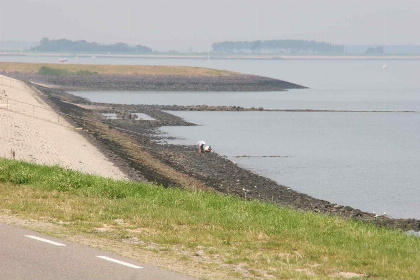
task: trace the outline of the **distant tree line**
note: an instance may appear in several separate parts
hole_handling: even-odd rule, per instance
[[[334,45],[330,43],[304,40],[269,40],[263,41],[259,40],[257,41],[225,41],[212,44],[213,51],[219,53],[332,53],[341,54],[345,52],[345,45]]]
[[[150,48],[145,46],[139,45],[132,47],[124,43],[119,43],[108,45],[102,45],[95,42],[88,42],[84,40],[74,41],[69,40],[65,39],[54,40],[50,40],[47,38],[43,38],[40,42],[39,46],[31,48],[30,51],[56,52],[101,52],[109,53],[107,52],[116,53],[150,53],[154,51]]]
[[[368,54],[384,54],[384,48],[381,46],[377,46],[379,47],[369,47],[366,51],[365,53]]]

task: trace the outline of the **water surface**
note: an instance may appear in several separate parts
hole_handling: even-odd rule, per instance
[[[262,107],[266,109],[298,109],[331,110],[372,111],[420,111],[420,92],[411,90],[403,90],[383,92],[382,90],[369,90],[364,91],[356,90],[329,90],[307,89],[294,89],[294,90],[279,92],[173,92],[105,91],[98,92],[92,91],[86,91],[72,92],[75,94],[95,102],[115,103],[124,104],[194,105],[225,106],[239,106],[247,108],[256,107],[254,108]]]
[[[211,144],[214,150],[242,166],[306,194],[340,204],[378,213],[385,212],[393,217],[420,218],[420,175],[418,171],[420,166],[420,113],[322,113],[286,112],[170,112],[187,120],[202,125],[194,127],[163,127],[163,131],[184,140],[177,140],[173,143],[194,144],[201,139]],[[281,157],[261,157],[263,156],[283,156]],[[246,155],[252,157],[237,157]]]

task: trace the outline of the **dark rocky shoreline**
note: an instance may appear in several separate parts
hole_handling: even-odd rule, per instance
[[[208,75],[194,75],[190,76],[182,75],[170,75],[122,74],[102,74],[80,75],[73,74],[63,75],[44,75],[36,73],[24,73],[18,72],[8,73],[0,72],[0,74],[25,81],[29,81],[56,86],[66,90],[93,90],[97,91],[102,90],[141,91],[282,91],[290,89],[306,88],[299,85],[276,79],[254,75],[250,75],[234,73],[229,75],[216,75],[212,76]]]
[[[158,128],[162,126],[189,126],[194,125],[164,111],[159,106],[139,105],[126,105],[94,103],[59,90],[35,86],[46,95],[46,100],[58,110],[66,114],[68,119],[76,125],[83,128],[83,133],[115,163],[133,179],[138,180],[146,179],[150,182],[154,182],[169,187],[187,187],[191,189],[208,189],[227,194],[274,203],[284,206],[306,211],[310,211],[372,223],[380,226],[405,230],[420,231],[420,220],[412,219],[394,219],[387,216],[379,216],[346,206],[338,205],[297,192],[287,187],[238,166],[226,158],[215,153],[207,154],[198,154],[195,146],[159,144],[155,140],[165,141],[165,137],[158,133]],[[137,121],[130,117],[132,113],[144,113],[157,120],[151,121]],[[123,118],[115,120],[106,119],[100,116],[100,112],[115,113]],[[159,164],[150,163],[149,156]],[[226,110],[226,107],[212,109]],[[92,109],[81,108],[87,106]]]

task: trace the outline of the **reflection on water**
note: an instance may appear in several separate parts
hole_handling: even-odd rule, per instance
[[[102,113],[101,115],[105,117],[107,119],[118,119],[117,114],[113,113]]]
[[[157,120],[153,118],[146,114],[142,113],[133,113],[131,114],[135,116],[135,120]]]
[[[133,113],[131,114],[134,118],[132,119],[137,120],[157,120],[144,113]],[[107,119],[115,120],[119,118],[118,117],[116,113],[101,113],[101,115],[105,117]]]

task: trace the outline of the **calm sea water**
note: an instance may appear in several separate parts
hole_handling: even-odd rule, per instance
[[[244,167],[271,178],[296,190],[319,198],[369,211],[384,212],[393,217],[420,218],[420,113],[319,113],[275,112],[176,112],[175,114],[200,125],[196,127],[164,127],[163,132],[179,138],[175,143],[194,144],[199,140],[206,140],[219,153],[227,156],[233,161]],[[120,103],[211,105],[232,105],[248,107],[263,107],[273,109],[302,109],[420,111],[420,82],[417,76],[420,71],[420,61],[397,61],[393,60],[373,61],[212,61],[204,60],[81,58],[68,61],[74,63],[107,64],[155,64],[199,66],[223,69],[278,78],[310,87],[310,89],[284,92],[253,93],[169,92],[92,92],[76,93],[94,101]],[[38,62],[56,58],[36,58],[32,61]],[[260,156],[286,156],[272,158]],[[253,156],[248,158],[238,157],[244,155]]]
[[[182,138],[174,143],[193,144],[198,140],[204,140],[211,143],[216,152],[226,155],[233,161],[260,174],[273,179],[298,191],[333,202],[379,213],[385,212],[394,217],[413,217],[420,218],[420,177],[419,173],[420,161],[420,113],[325,113],[271,112],[178,112],[174,114],[201,125],[196,127],[166,127],[162,130],[170,135]],[[284,156],[270,158],[260,156]],[[252,156],[245,158],[239,156]]]
[[[100,102],[127,104],[138,104],[181,105],[208,105],[219,106],[224,105],[231,106],[254,107],[262,107],[266,109],[304,109],[327,110],[375,111],[420,111],[419,93],[412,90],[399,90],[383,92],[382,90],[370,90],[368,94],[359,90],[307,89],[298,89],[285,92],[176,92],[121,92],[111,91],[97,92],[87,91],[74,93],[80,96],[87,98],[93,101]]]

